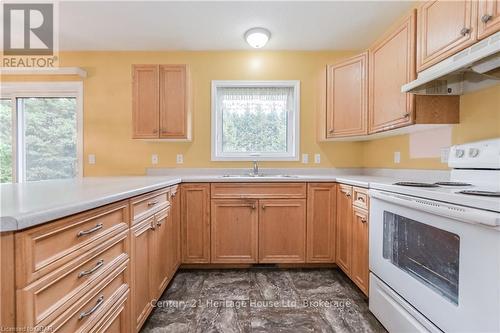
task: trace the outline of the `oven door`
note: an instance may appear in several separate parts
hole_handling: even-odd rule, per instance
[[[369,238],[370,248],[370,270],[374,274],[439,328],[447,332],[500,332],[500,234],[499,227],[488,226],[500,222],[500,214],[453,205],[376,190],[370,190],[371,201]]]

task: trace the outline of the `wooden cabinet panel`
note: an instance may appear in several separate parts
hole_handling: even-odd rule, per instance
[[[210,184],[206,183],[193,183],[191,184],[182,184],[181,188],[182,222],[181,228],[182,240],[182,263],[210,263]]]
[[[259,201],[259,262],[264,263],[301,263],[305,262],[306,243],[306,199],[264,199]]]
[[[353,189],[353,205],[358,207],[364,209],[368,210],[369,206],[369,200],[368,189],[365,188],[355,187]]]
[[[478,2],[474,0],[451,1],[441,0],[434,0],[423,3],[418,9],[418,21],[417,28],[418,32],[417,53],[417,71],[421,71],[471,45],[477,40],[477,6]]]
[[[133,92],[132,91],[133,127],[133,138],[159,138],[159,69],[158,65],[133,65],[132,70]]]
[[[133,331],[139,331],[142,325],[147,318],[152,309],[151,300],[155,297],[152,290],[156,290],[155,285],[156,281],[154,267],[157,264],[155,256],[154,245],[154,230],[155,218],[153,216],[135,225],[131,229],[131,301],[131,319]]]
[[[160,119],[160,138],[187,139],[190,128],[188,128],[190,113],[189,115],[188,76],[187,65],[159,65],[160,109],[159,108]]]
[[[305,198],[307,193],[306,184],[302,183],[268,183],[211,183],[211,197],[215,199],[230,198],[253,198],[257,199],[272,198]]]
[[[212,263],[256,263],[258,259],[257,257],[258,247],[258,212],[257,208],[258,204],[257,200],[239,199],[217,199],[212,201],[211,206],[211,247]]]
[[[331,138],[367,134],[367,101],[368,97],[367,76],[367,71],[368,57],[367,52],[328,67],[327,82],[327,115],[326,138]]]
[[[161,295],[169,283],[173,269],[175,253],[172,252],[173,232],[173,228],[170,206],[155,215],[155,219],[154,224],[155,224],[153,245],[154,249],[153,256],[154,286],[152,298],[157,297]]]
[[[328,183],[308,183],[307,211],[307,262],[312,263],[333,263],[335,260],[335,218],[336,196],[336,184]]]
[[[479,0],[478,7],[478,39],[482,39],[496,32],[500,31],[500,0]]]
[[[131,207],[133,223],[142,220],[147,217],[164,208],[169,204],[168,201],[169,192],[168,189],[163,189],[156,191],[142,195],[138,197],[131,199]]]
[[[173,259],[173,275],[181,263],[181,206],[180,201],[179,186],[173,186],[170,190],[171,215],[172,219],[173,238],[172,239],[172,251],[174,252]]]
[[[10,329],[14,330],[16,323],[16,301],[15,270],[15,249],[14,244],[15,242],[14,233],[10,232],[2,232],[0,235],[0,258],[2,267],[0,271],[0,298],[1,302],[0,307],[0,327],[3,327],[6,331]]]
[[[352,253],[351,272],[350,276],[354,283],[368,296],[369,277],[368,246],[368,213],[366,210],[354,207],[353,211],[352,230]]]
[[[340,184],[337,188],[337,197],[336,234],[336,264],[348,275],[350,275],[351,266],[352,232],[352,187],[350,186]]]
[[[89,332],[90,333],[123,333],[130,332],[130,327],[129,308],[127,298],[127,292],[119,298],[115,304]]]
[[[401,93],[401,86],[415,79],[416,75],[415,68],[416,20],[416,14],[414,10],[411,15],[405,18],[402,23],[398,26],[385,37],[370,48],[369,55],[369,133],[373,133],[388,129],[410,125],[414,120],[414,95],[409,93]]]

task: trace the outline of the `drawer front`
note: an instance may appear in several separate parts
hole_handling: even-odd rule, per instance
[[[54,270],[64,265],[117,234],[129,228],[129,210],[127,201],[117,203],[106,206],[53,222],[31,229],[16,234],[16,251],[20,260],[16,261],[16,288],[23,288],[29,283]]]
[[[306,183],[211,183],[211,192],[212,198],[306,198]]]
[[[346,195],[346,196],[351,197],[352,197],[353,191],[353,187],[349,185],[341,184],[339,184],[339,191]]]
[[[127,275],[126,276],[128,260],[110,274],[94,288],[52,322],[44,321],[36,327],[49,327],[52,332],[64,333],[87,332],[99,322],[102,318],[124,294],[128,293],[129,289]]]
[[[131,200],[132,214],[132,218],[134,222],[137,222],[165,207],[165,206],[169,204],[169,189],[163,189],[158,191],[157,191],[135,198]]]
[[[369,208],[369,201],[368,190],[364,188],[353,187],[353,205],[360,208],[367,209]]]
[[[66,308],[85,294],[117,267],[128,260],[128,231],[125,231],[120,234],[107,241],[100,246],[98,253],[80,257],[76,259],[68,265],[57,270],[36,281],[24,289],[18,291],[19,316],[18,321],[23,322],[25,326],[32,326],[37,324],[48,317],[55,318]]]
[[[130,332],[130,322],[128,314],[129,309],[128,300],[127,302],[128,292],[121,296],[118,300],[113,306],[98,322],[88,333],[117,333]]]

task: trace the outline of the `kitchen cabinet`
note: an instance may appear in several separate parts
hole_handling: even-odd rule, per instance
[[[414,116],[414,95],[409,93],[401,93],[401,86],[415,79],[416,75],[415,68],[415,44],[416,14],[414,11],[407,17],[394,29],[386,36],[371,47],[369,53],[369,133],[379,132],[387,128],[395,128],[412,124]]]
[[[327,71],[326,113],[325,138],[334,138],[367,134],[367,121],[368,79],[367,75],[368,67],[368,55],[366,52],[359,55],[355,56],[333,65],[328,66]]]
[[[182,214],[181,219],[182,251],[182,263],[210,263],[210,184],[206,183],[189,183],[181,185],[181,205]]]
[[[478,5],[478,39],[482,39],[487,37],[492,34],[500,31],[500,0],[479,0]]]
[[[171,248],[170,252],[172,253],[172,276],[174,275],[181,263],[181,207],[179,191],[179,186],[173,186],[170,190],[171,215],[170,216],[172,220],[172,230]]]
[[[350,276],[351,270],[352,239],[352,220],[353,216],[352,203],[352,186],[341,184],[337,185],[337,195],[336,200],[337,204],[336,223],[336,263],[346,274]]]
[[[259,260],[257,256],[258,250],[258,201],[246,199],[216,199],[211,201],[211,247],[212,263],[255,263]]]
[[[477,38],[477,13],[478,1],[472,0],[453,1],[439,0],[425,1],[418,9],[417,18],[418,16],[417,32],[418,36],[417,51],[417,71],[419,72],[435,64],[469,46],[476,42]]]
[[[155,214],[154,229],[154,249],[153,253],[154,263],[153,262],[154,270],[154,286],[153,295],[161,295],[169,282],[173,271],[174,262],[176,254],[173,250],[174,241],[173,222],[171,214],[171,208],[170,206]]]
[[[301,263],[305,262],[306,243],[306,199],[261,199],[259,203],[259,263]]]
[[[352,228],[352,254],[350,276],[353,282],[368,296],[369,277],[368,246],[368,227],[369,223],[368,218],[368,211],[358,207],[353,207]]]
[[[336,241],[335,237],[336,205],[336,183],[308,183],[307,206],[307,262],[310,263],[331,263],[335,262],[335,249]]]
[[[132,65],[132,71],[133,91],[132,95],[133,125],[133,138],[141,139],[191,140],[191,116],[190,93],[189,70],[187,65],[156,65]]]

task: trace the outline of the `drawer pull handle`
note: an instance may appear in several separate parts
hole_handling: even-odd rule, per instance
[[[97,300],[96,304],[89,310],[87,311],[81,312],[79,316],[79,320],[81,320],[86,317],[90,316],[92,314],[97,310],[98,310],[100,306],[104,303],[104,295],[101,295]]]
[[[95,232],[103,228],[103,224],[101,222],[94,227],[88,230],[80,231],[77,233],[77,237],[79,237],[87,235]]]
[[[151,201],[150,201],[147,203],[148,207],[153,206],[159,203],[159,200],[153,200]]]
[[[254,202],[251,206],[252,210],[256,209],[256,206]]]
[[[100,259],[92,269],[86,271],[82,271],[78,274],[78,278],[80,278],[89,275],[93,273],[104,265],[104,260]]]
[[[365,199],[362,197],[358,197],[358,199],[357,200],[363,203],[365,203]]]
[[[361,218],[361,222],[364,223],[368,222],[367,221],[367,219],[365,218]]]
[[[345,195],[346,197],[350,197],[351,195],[351,193],[350,192],[342,191]]]
[[[493,16],[489,14],[485,14],[481,17],[481,21],[484,23],[487,23],[489,21],[493,18]]]

